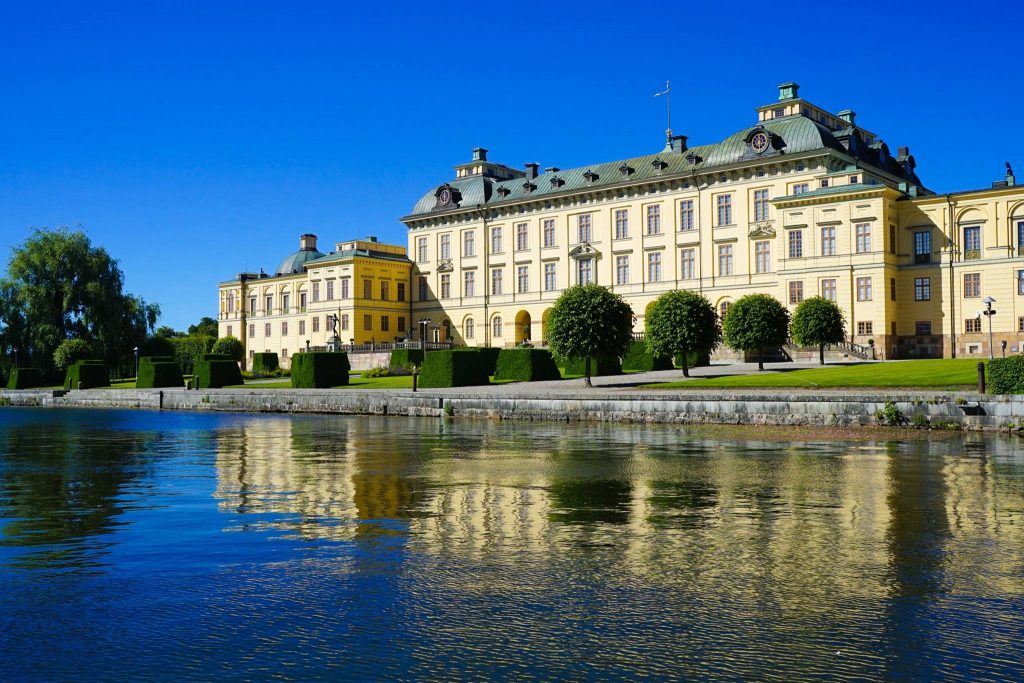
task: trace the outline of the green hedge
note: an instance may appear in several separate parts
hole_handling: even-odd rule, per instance
[[[633,341],[627,350],[622,360],[622,371],[636,371],[669,370],[673,369],[672,359],[669,357],[653,357],[648,350],[645,342],[641,341]]]
[[[687,355],[687,367],[690,368],[710,366],[710,354],[706,353],[699,353],[695,351],[690,351]],[[674,359],[674,366],[681,368],[682,366],[682,355],[677,355]]]
[[[986,387],[988,392],[994,394],[1019,394],[1024,393],[1024,355],[1018,355],[1005,358],[994,359],[987,362],[987,378]]]
[[[7,384],[7,389],[15,390],[20,389],[29,389],[41,387],[46,385],[44,378],[39,369],[33,368],[14,368],[10,372]]]
[[[102,360],[79,360],[68,367],[64,384],[64,389],[75,389],[79,388],[86,389],[110,386],[108,367]]]
[[[136,380],[136,388],[148,388],[179,387],[183,386],[183,377],[177,362],[171,356],[149,356],[140,358],[138,376]]]
[[[622,367],[617,357],[609,356],[600,356],[591,359],[590,363],[591,367],[591,376],[602,376],[622,374]],[[564,367],[566,375],[585,375],[585,364],[583,358],[569,358],[564,360]]]
[[[225,386],[242,385],[244,382],[237,362],[232,360],[225,356],[217,354],[203,354],[200,360],[195,360],[193,383],[194,388],[220,388]]]
[[[424,353],[422,349],[396,349],[392,351],[389,363],[390,368],[410,370],[415,366],[423,365],[424,357]]]
[[[550,352],[544,349],[526,348],[514,348],[512,349],[501,349],[497,358],[496,369],[494,375],[495,379],[522,381],[539,381],[561,379],[561,375]]]
[[[420,373],[419,386],[426,388],[437,388],[482,385],[489,384],[486,358],[475,349],[432,351],[426,354]]]
[[[262,352],[258,353],[253,353],[250,371],[255,372],[266,373],[276,371],[279,367],[279,360],[277,352]]]
[[[471,347],[456,350],[461,351],[471,351],[479,354],[479,361],[481,364],[481,369],[488,376],[493,376],[496,370],[498,357],[502,349],[497,347]]]
[[[350,364],[345,352],[303,352],[294,354],[291,358],[291,387],[296,388],[326,388],[347,385],[349,381]]]

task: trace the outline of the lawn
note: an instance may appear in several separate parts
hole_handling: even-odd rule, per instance
[[[406,375],[379,377],[363,379],[360,375],[350,375],[349,384],[331,388],[342,389],[412,389],[412,375]],[[291,388],[290,379],[285,378],[281,381],[269,382],[248,381],[244,386],[234,386],[226,388],[245,388],[274,389]]]
[[[760,372],[746,375],[701,378],[685,381],[650,384],[644,388],[654,389],[703,388],[758,388],[762,387],[795,388],[899,387],[904,388],[960,388],[977,386],[977,359],[930,359],[828,366],[811,369]]]

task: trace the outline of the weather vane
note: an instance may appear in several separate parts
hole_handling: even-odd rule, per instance
[[[666,87],[664,91],[655,94],[654,97],[658,97],[663,95],[666,96],[667,112],[667,124],[666,135],[667,141],[671,144],[672,133],[671,128],[671,94],[670,81],[666,81]]]

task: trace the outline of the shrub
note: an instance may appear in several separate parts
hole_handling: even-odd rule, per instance
[[[291,387],[296,388],[328,388],[334,386],[348,385],[349,381],[350,364],[346,353],[340,352],[303,352],[294,354],[291,359]]]
[[[77,361],[93,358],[96,355],[93,350],[92,345],[82,339],[67,339],[59,344],[54,353],[53,358],[55,369],[60,373],[65,373],[70,366]]]
[[[625,352],[630,343],[633,320],[633,312],[620,296],[596,284],[571,286],[558,297],[549,314],[546,335],[552,351],[562,357],[595,358],[603,356],[616,358],[614,364],[618,368],[618,357]],[[580,362],[580,367],[585,371],[585,385],[591,386],[589,370],[592,364]]]
[[[618,358],[613,356],[602,355],[590,358],[590,376],[605,376],[622,374],[622,368]],[[585,375],[586,368],[583,358],[569,358],[564,361],[565,363],[564,368],[567,375]]]
[[[493,376],[496,371],[497,363],[499,355],[503,349],[496,347],[476,347],[474,348],[465,350],[472,350],[478,353],[481,364],[481,369],[488,377]]]
[[[140,358],[138,376],[136,380],[136,388],[147,388],[180,387],[184,384],[181,371],[173,357],[167,356],[147,356]]]
[[[622,360],[622,371],[631,371],[672,370],[673,366],[671,357],[654,357],[648,350],[646,342],[642,341],[635,341],[630,344]]]
[[[718,316],[711,302],[701,294],[686,290],[674,290],[662,294],[647,310],[645,317],[645,341],[648,352],[656,358],[677,356],[682,360],[688,360],[690,352],[695,352],[699,355],[709,355],[720,343],[722,336]],[[689,363],[681,363],[684,376],[689,376]]]
[[[378,367],[377,368],[373,368],[363,371],[361,374],[364,379],[367,378],[386,377],[391,375],[390,368]]]
[[[724,340],[727,346],[736,350],[758,353],[758,369],[763,370],[763,359],[765,350],[779,348],[787,341],[789,333],[789,312],[781,302],[767,294],[750,294],[740,298],[729,307],[722,324]]]
[[[524,348],[502,349],[498,355],[494,375],[495,379],[522,381],[539,381],[560,379],[561,375],[550,352],[544,349]]]
[[[1017,394],[1024,393],[1024,355],[1016,355],[1005,358],[994,359],[987,362],[987,389],[989,393],[998,394]]]
[[[211,352],[226,355],[237,362],[243,361],[244,353],[244,348],[240,340],[232,336],[228,336],[216,340],[211,348]]]
[[[220,388],[225,386],[240,385],[244,383],[238,364],[226,356],[218,354],[202,354],[199,359],[195,361],[193,383],[196,388]]]
[[[469,350],[457,350],[435,351],[426,354],[420,373],[419,386],[426,388],[437,388],[482,385],[490,384],[484,359],[477,350]]]
[[[15,390],[36,388],[45,386],[43,374],[37,368],[13,368],[10,372],[7,384],[7,389]]]
[[[254,353],[252,359],[251,368],[252,372],[266,374],[271,373],[279,369],[279,360],[277,352],[263,352],[259,353]]]
[[[64,389],[87,389],[99,387],[110,387],[108,367],[102,360],[79,360],[68,367],[64,385]]]
[[[215,337],[202,335],[191,335],[184,337],[168,338],[175,350],[174,355],[183,374],[194,374],[195,363],[202,355],[210,352],[215,341]]]
[[[402,369],[410,372],[414,366],[422,365],[424,358],[424,353],[422,349],[396,349],[392,351],[389,363],[389,367],[393,369]]]

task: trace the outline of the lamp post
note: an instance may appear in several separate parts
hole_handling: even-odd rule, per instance
[[[138,381],[139,361],[139,347],[137,346],[133,348],[135,359],[135,369],[136,371],[135,373],[136,385]]]
[[[989,341],[990,359],[994,359],[993,337],[992,324],[992,317],[997,311],[991,307],[996,300],[991,297],[986,297],[983,301],[987,308],[981,313],[988,317],[989,337]]]
[[[306,339],[308,340],[305,340],[306,350],[308,353],[310,349],[310,340]]]

